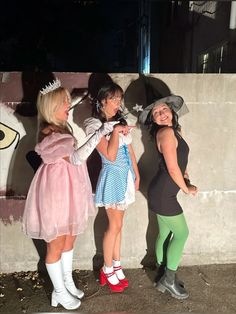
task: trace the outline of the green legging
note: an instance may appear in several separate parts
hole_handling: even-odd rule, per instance
[[[184,246],[188,236],[189,232],[186,222],[184,214],[183,213],[175,216],[167,216],[157,215],[157,219],[159,228],[159,232],[156,243],[156,253],[157,261],[159,265],[163,264],[163,261],[165,257],[164,246],[166,245],[166,241],[168,241],[167,245],[167,249],[166,256],[167,261],[166,265],[168,269],[176,271],[180,262]],[[172,234],[171,239],[169,236],[171,232]]]

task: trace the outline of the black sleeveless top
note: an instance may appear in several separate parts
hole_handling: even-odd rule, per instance
[[[173,180],[169,174],[163,154],[159,152],[160,158],[159,168],[156,174],[152,180],[149,186],[148,193],[148,203],[149,209],[153,211],[158,214],[166,216],[172,216],[177,215],[182,213],[183,211],[179,203],[178,203],[176,195],[180,189],[176,183]],[[177,131],[173,129],[178,142],[177,151],[177,158],[178,164],[183,175],[186,169],[188,161],[189,148],[187,144],[181,136]]]

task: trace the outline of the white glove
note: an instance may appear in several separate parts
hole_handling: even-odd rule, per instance
[[[119,121],[109,121],[111,122],[106,122],[102,124],[103,125],[99,128],[98,132],[99,130],[103,136],[104,136],[112,132],[115,125],[119,123]]]
[[[73,152],[73,153],[70,157],[70,162],[74,165],[78,165],[85,161],[93,151],[97,145],[100,141],[102,137],[112,132],[115,124],[119,123],[119,121],[114,121],[110,122],[105,122],[83,145]]]

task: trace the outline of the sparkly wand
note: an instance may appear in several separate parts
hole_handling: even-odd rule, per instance
[[[132,108],[133,109],[125,113],[119,118],[117,119],[118,121],[122,119],[127,117],[128,114],[135,112],[142,112],[143,110],[142,105],[139,105],[137,104]]]

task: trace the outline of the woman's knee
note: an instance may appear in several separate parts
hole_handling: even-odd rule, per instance
[[[116,221],[116,222],[109,224],[109,231],[115,234],[117,234],[121,232],[123,224],[122,221]]]
[[[56,239],[52,241],[47,244],[47,252],[50,254],[61,256],[60,255],[62,252],[65,244],[65,240],[66,238],[64,235],[63,237],[59,237]]]
[[[76,240],[76,236],[67,235],[66,238],[63,248],[63,251],[69,251],[73,249],[75,240]]]

